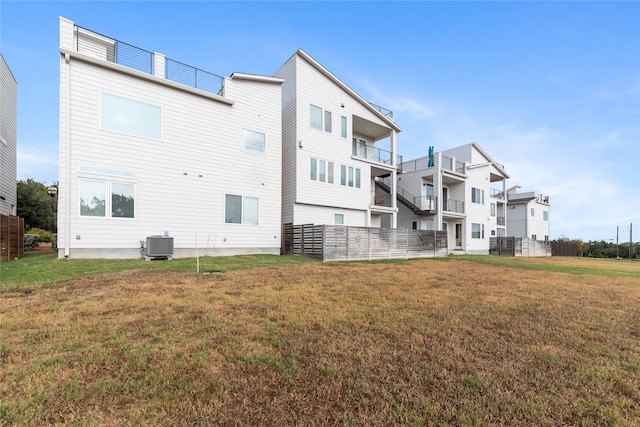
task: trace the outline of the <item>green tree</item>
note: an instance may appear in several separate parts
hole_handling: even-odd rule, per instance
[[[57,206],[57,197],[51,197],[48,192],[49,186],[29,178],[26,180],[19,180],[17,183],[17,215],[24,218],[26,229],[37,228],[54,232],[56,228]],[[57,188],[57,184],[52,185]]]

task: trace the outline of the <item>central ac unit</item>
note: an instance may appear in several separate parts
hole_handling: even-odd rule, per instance
[[[144,252],[145,257],[154,258],[168,258],[173,256],[173,237],[158,235],[154,236],[147,236],[146,241]]]

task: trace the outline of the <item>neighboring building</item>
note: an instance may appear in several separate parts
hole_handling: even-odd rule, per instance
[[[0,56],[0,214],[7,214],[16,215],[17,207],[17,103],[17,83],[6,62],[1,53]]]
[[[398,184],[397,188],[399,204],[398,227],[426,230],[443,230],[448,232],[448,245],[449,251],[474,254],[488,254],[490,247],[490,237],[507,236],[506,182],[509,177],[503,166],[497,163],[476,143],[472,143],[413,160],[403,162],[401,166],[402,174],[398,174]],[[389,181],[385,178],[378,186],[378,195],[384,195]],[[492,184],[499,188],[491,188]]]
[[[383,220],[394,228],[397,220],[397,209],[394,185],[389,190],[392,195],[385,198],[375,198],[376,178],[388,176],[394,184],[398,167],[396,144],[396,136],[402,129],[393,121],[391,112],[369,103],[305,52],[299,49],[274,75],[284,80],[282,92],[283,164],[282,168],[283,186],[283,223],[304,224],[342,224],[352,226],[381,227]]]
[[[533,192],[528,192],[520,193],[521,186],[515,186],[507,189],[507,198],[508,214],[507,227],[509,236],[526,238],[548,242],[550,233],[550,208],[549,197]]]
[[[60,160],[58,223],[59,257],[133,258],[141,255],[141,242],[148,236],[167,234],[173,238],[174,257],[194,256],[197,249],[208,254],[279,253],[281,244],[281,98],[282,80],[278,78],[235,73],[228,78],[223,78],[84,29],[61,17],[60,22]]]

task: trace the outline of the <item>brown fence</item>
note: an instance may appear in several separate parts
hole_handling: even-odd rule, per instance
[[[495,255],[518,256],[530,257],[541,256],[550,256],[552,255],[550,243],[526,238],[506,237],[490,237],[490,253]]]
[[[567,256],[574,257],[578,256],[577,244],[565,241],[551,241],[552,255],[555,256]]]
[[[24,255],[24,219],[19,217],[6,214],[0,215],[0,261],[5,261],[21,257]]]
[[[309,224],[299,225],[285,224],[283,228],[283,255],[295,255],[325,261],[343,261],[406,258],[434,257],[439,256],[446,257],[448,252],[446,231],[436,231],[359,227],[335,225],[317,225]]]

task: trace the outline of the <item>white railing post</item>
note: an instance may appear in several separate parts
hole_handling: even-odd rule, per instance
[[[153,75],[159,78],[163,79],[167,78],[165,76],[165,56],[162,54],[155,52],[154,53],[154,66]]]

